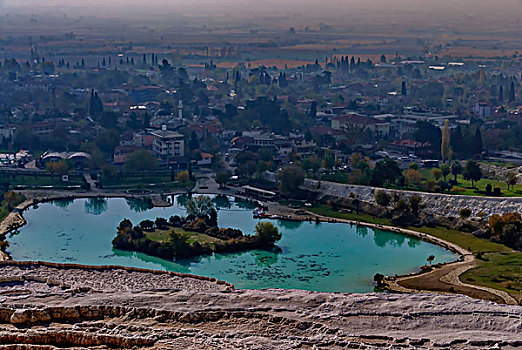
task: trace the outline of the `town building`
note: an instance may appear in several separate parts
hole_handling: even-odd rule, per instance
[[[184,135],[177,133],[178,132],[168,131],[165,127],[160,130],[151,131],[151,135],[154,137],[152,150],[155,155],[164,162],[168,164],[180,158],[184,157],[185,152],[184,147]]]
[[[389,135],[390,131],[390,123],[366,116],[354,113],[349,113],[351,114],[343,115],[332,118],[331,123],[331,127],[336,130],[344,130],[348,128],[359,128],[365,131],[369,130],[373,133],[378,137],[383,137]]]

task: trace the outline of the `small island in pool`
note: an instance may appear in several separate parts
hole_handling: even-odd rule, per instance
[[[260,222],[255,226],[255,235],[244,235],[241,230],[230,228],[219,228],[217,222],[217,211],[209,196],[198,196],[188,200],[186,205],[187,211],[187,216],[183,218],[177,215],[171,216],[168,220],[164,218],[158,218],[154,221],[150,220],[144,220],[134,226],[130,220],[124,219],[117,228],[117,234],[112,243],[115,249],[141,252],[150,255],[169,260],[180,258],[187,258],[215,253],[234,252],[258,249],[274,249],[276,242],[280,240],[282,236],[277,227],[269,222]]]

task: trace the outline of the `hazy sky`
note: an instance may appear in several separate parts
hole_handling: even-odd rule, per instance
[[[303,15],[313,16],[333,14],[338,15],[349,13],[363,13],[368,14],[375,13],[392,12],[418,13],[426,15],[435,15],[439,14],[451,16],[485,16],[501,20],[505,17],[515,18],[522,15],[522,0],[439,0],[435,1],[419,0],[0,0],[0,11],[5,13],[20,11],[35,13],[42,12],[60,12],[76,15],[94,14],[107,16],[122,15],[129,13],[135,13],[155,11],[159,13],[196,14],[232,14],[236,13],[267,14],[284,14],[297,13]]]
[[[21,0],[0,0],[6,8],[21,7],[30,7],[34,9],[46,7],[80,7],[84,8],[103,7],[131,7],[141,6],[182,8],[189,9],[193,7],[203,8],[208,7],[212,8],[238,6],[251,10],[261,9],[266,6],[274,6],[278,8],[297,9],[304,7],[339,8],[348,9],[352,7],[365,7],[369,9],[377,6],[396,7],[423,9],[427,11],[440,9],[442,7],[460,9],[465,8],[470,10],[483,11],[495,9],[499,11],[508,8],[522,10],[522,0],[439,0],[435,1],[419,0],[144,0]]]

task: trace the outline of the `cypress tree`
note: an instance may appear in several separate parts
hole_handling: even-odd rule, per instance
[[[479,126],[476,130],[475,135],[473,141],[473,146],[472,148],[475,154],[477,154],[481,153],[483,149],[483,145],[481,133]]]
[[[465,153],[465,144],[460,125],[457,125],[457,126],[451,134],[450,141],[451,148],[452,148],[454,152],[458,154],[462,154]]]
[[[503,86],[501,85],[499,89],[498,95],[498,99],[499,103],[503,103],[504,101]]]
[[[313,118],[316,118],[317,110],[317,104],[315,100],[313,101],[312,101],[309,113],[309,116]]]
[[[514,82],[512,81],[510,86],[509,97],[509,102],[514,102],[515,100],[515,91]]]
[[[406,82],[404,81],[402,81],[401,90],[401,94],[402,96],[406,96],[407,94]]]

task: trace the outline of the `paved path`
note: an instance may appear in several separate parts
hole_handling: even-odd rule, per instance
[[[85,180],[90,186],[91,191],[96,192],[98,190],[100,190],[96,187],[96,183],[95,180],[89,175],[91,174],[84,173],[84,178]]]

